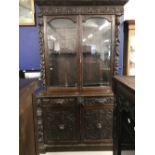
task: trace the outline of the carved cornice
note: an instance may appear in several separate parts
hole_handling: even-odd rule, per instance
[[[124,6],[41,6],[40,8],[42,15],[70,15],[87,14],[97,14],[95,15],[100,14],[100,15],[103,14],[113,14],[122,15],[124,10],[123,7]]]
[[[93,6],[97,5],[95,6],[106,5],[123,5],[129,1],[127,0],[35,0],[38,5],[46,5],[61,6],[80,6],[95,5]]]

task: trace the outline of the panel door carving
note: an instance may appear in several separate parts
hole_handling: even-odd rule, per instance
[[[87,110],[89,109],[85,110],[84,111],[84,139],[87,140],[97,140],[112,139],[112,117],[113,113],[112,109],[91,109]]]
[[[53,103],[52,104],[52,99],[53,98],[49,99],[49,104],[46,102],[43,106],[43,117],[44,135],[44,140],[46,144],[59,143],[70,143],[78,141],[79,137],[79,124],[77,118],[78,120],[78,113],[77,108],[78,108],[74,102],[71,104],[68,102],[69,103],[64,103],[65,101],[70,101],[73,99],[53,99]],[[60,106],[61,103],[62,103],[64,104]],[[75,101],[74,98],[73,101]],[[57,105],[56,103],[57,101]]]
[[[108,141],[112,140],[113,119],[113,97],[85,97],[85,101],[84,105],[82,109],[83,130],[83,137],[85,141],[85,142],[96,141],[100,142],[101,141],[110,140]],[[87,102],[91,101],[90,102],[90,103]]]

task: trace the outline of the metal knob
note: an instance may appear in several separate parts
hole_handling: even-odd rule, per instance
[[[131,122],[130,118],[126,119],[128,120],[128,124],[132,123]]]
[[[59,126],[59,130],[64,130],[65,127],[64,124],[60,124]]]
[[[102,128],[102,124],[101,123],[97,123],[97,126],[96,124],[97,129],[101,129]]]

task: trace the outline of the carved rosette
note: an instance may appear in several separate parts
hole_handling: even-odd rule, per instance
[[[39,38],[40,50],[41,64],[40,62],[41,67],[40,65],[41,69],[41,78],[43,86],[44,88],[45,86],[45,60],[44,55],[45,51],[44,44],[44,40],[43,25],[43,15],[41,11],[38,13],[38,18],[39,32]]]
[[[42,115],[41,100],[42,99],[38,98],[36,100],[36,109],[37,107],[36,111],[37,123],[37,130],[38,128],[37,132],[37,136],[38,146],[39,152],[44,152],[45,149],[44,146],[43,132],[43,128]]]
[[[115,33],[116,39],[115,43],[116,42],[115,48],[115,52],[114,67],[114,75],[118,75],[119,71],[119,53],[120,39],[120,16],[116,16],[116,32]]]

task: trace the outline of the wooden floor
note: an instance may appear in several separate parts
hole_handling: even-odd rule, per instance
[[[43,154],[39,154],[42,155],[113,155],[113,152],[111,151],[93,151],[89,152],[55,152]],[[135,155],[135,152],[133,151],[122,151],[122,154],[120,155]]]

